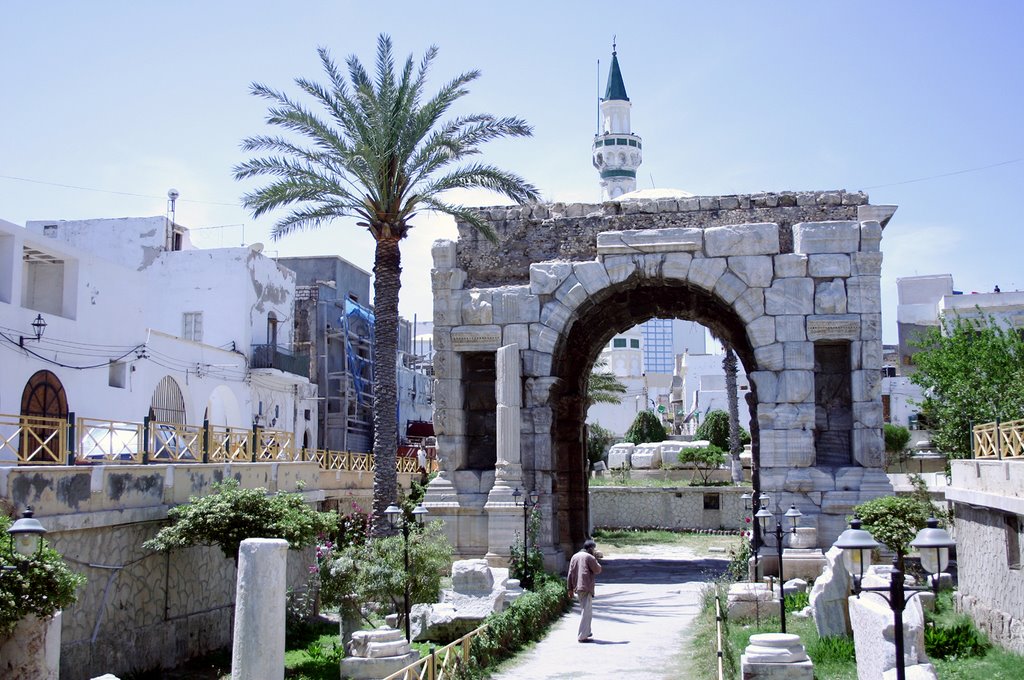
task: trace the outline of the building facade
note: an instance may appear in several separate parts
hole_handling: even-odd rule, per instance
[[[255,426],[291,433],[296,447],[313,440],[317,410],[316,389],[308,380],[308,364],[292,351],[295,275],[254,248],[195,249],[185,228],[163,217],[32,222],[26,228],[0,221],[0,321],[4,370],[0,382],[0,410],[9,429],[19,416],[93,419],[108,422],[141,422],[148,418],[171,425],[203,425],[250,429]],[[15,460],[17,452],[8,447],[0,450],[0,460]],[[32,323],[45,326],[37,333]]]

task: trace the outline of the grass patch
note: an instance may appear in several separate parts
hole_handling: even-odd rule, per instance
[[[738,537],[734,535],[703,534],[688,532],[680,532],[661,529],[594,529],[594,539],[599,543],[599,549],[607,555],[625,552],[632,552],[644,546],[673,546],[690,549],[700,556],[712,556],[727,560],[729,556],[728,550],[735,548]],[[710,548],[723,548],[725,552],[710,553]]]
[[[689,486],[688,480],[679,480],[652,478],[648,477],[636,478],[617,476],[610,476],[608,477],[592,477],[589,481],[589,486],[596,487],[636,487],[659,488],[668,488]]]

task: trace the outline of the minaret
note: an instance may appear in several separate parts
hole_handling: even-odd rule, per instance
[[[616,46],[613,40],[613,53],[605,95],[600,102],[601,120],[601,129],[595,137],[593,147],[593,164],[600,174],[603,200],[611,200],[636,189],[636,171],[642,162],[642,146],[640,137],[632,134],[630,120],[631,104],[626,92],[617,58]]]

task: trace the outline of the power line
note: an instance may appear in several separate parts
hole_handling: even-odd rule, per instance
[[[110,190],[51,182],[28,178],[6,175],[0,175],[0,178],[49,186],[116,195],[146,198],[151,199],[166,200],[166,196],[150,195],[130,192]],[[242,206],[236,203],[231,203],[180,198],[177,201],[183,202],[199,204],[225,206],[238,208]]]
[[[918,182],[970,173],[1013,164],[1024,161],[1024,158],[1018,158],[988,165],[965,169],[923,177],[885,184],[881,184],[864,187],[860,190],[864,191],[872,189],[903,185]]]

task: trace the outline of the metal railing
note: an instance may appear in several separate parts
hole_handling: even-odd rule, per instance
[[[972,426],[972,442],[971,450],[974,458],[987,459],[1024,459],[1024,420],[1018,420],[1003,422],[998,421]]]
[[[304,377],[310,377],[310,363],[308,354],[293,352],[284,347],[267,344],[254,344],[252,350],[251,367],[255,369],[273,368],[296,375]]]
[[[430,654],[421,658],[412,664],[382,679],[385,680],[445,680],[453,675],[460,666],[464,667],[470,661],[470,650],[472,639],[480,634],[487,628],[485,624],[438,650],[432,649]]]
[[[244,462],[316,462],[322,470],[373,472],[375,468],[374,455],[367,453],[304,449],[296,449],[293,432],[255,427],[251,429],[216,426],[175,424],[146,419],[141,423],[76,417],[72,412],[67,419],[0,414],[0,463],[6,460],[22,465],[201,463]],[[417,456],[397,456],[396,471],[400,473],[417,473],[420,469]],[[440,468],[435,457],[426,460],[427,472],[435,472]]]

